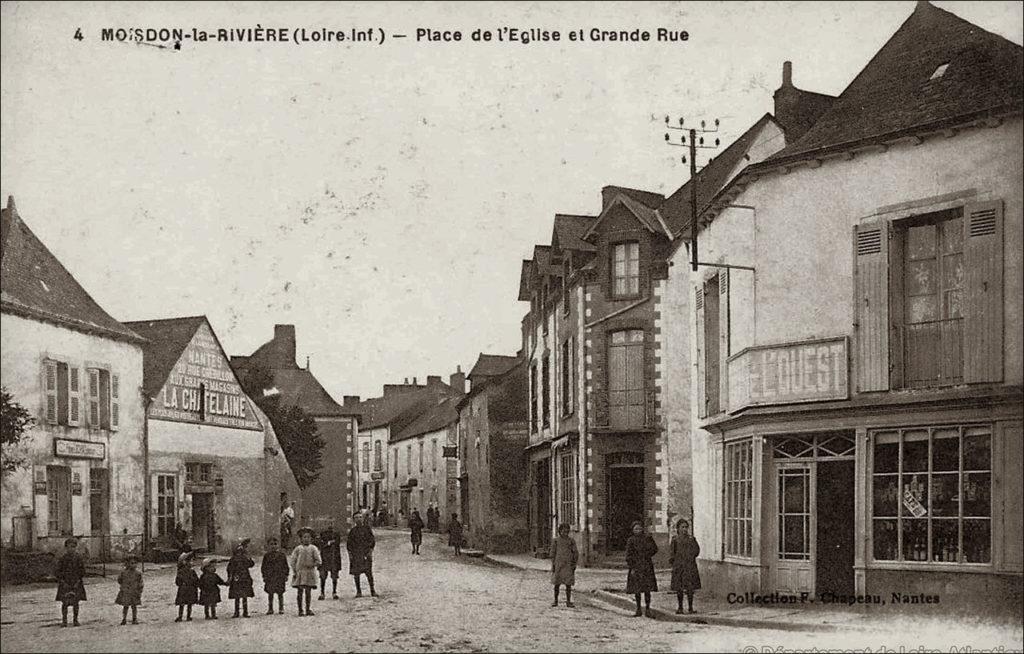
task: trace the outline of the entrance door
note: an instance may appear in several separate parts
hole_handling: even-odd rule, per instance
[[[837,461],[821,461],[817,463],[817,486],[816,491],[817,523],[815,573],[815,592],[819,594],[828,592],[849,595],[854,594],[854,462],[849,460]]]
[[[213,495],[209,493],[192,493],[192,536],[194,548],[213,552],[215,541],[213,514]]]
[[[536,463],[535,470],[536,496],[536,510],[537,514],[536,525],[536,543],[539,550],[547,551],[552,540],[551,521],[551,500],[550,459],[545,459]]]
[[[777,522],[777,559],[775,563],[775,587],[782,594],[814,593],[814,516],[812,511],[814,494],[814,469],[811,463],[779,464],[777,468],[776,500]]]
[[[108,540],[109,528],[109,479],[106,468],[93,468],[89,470],[90,498],[90,519],[91,531],[94,541],[98,541],[100,556],[107,559],[109,544]]]
[[[71,469],[64,466],[47,466],[48,532],[50,536],[67,536],[72,534],[71,495]]]
[[[644,473],[642,464],[631,464],[629,465],[610,465],[608,471],[607,550],[612,551],[619,551],[624,549],[628,538],[631,533],[631,525],[636,521],[644,521]]]

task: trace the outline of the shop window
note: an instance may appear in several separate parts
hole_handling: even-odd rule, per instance
[[[176,489],[176,476],[168,474],[157,475],[157,499],[156,515],[157,535],[163,537],[169,537],[173,535],[176,522],[176,508],[177,504]]]
[[[190,483],[207,484],[212,482],[213,475],[212,472],[213,467],[211,463],[194,462],[186,463],[186,482]]]
[[[639,295],[639,242],[625,242],[612,245],[612,297],[631,297]]]
[[[752,518],[752,491],[753,483],[752,460],[752,445],[750,440],[727,444],[724,451],[725,461],[724,481],[725,485],[725,551],[727,555],[747,558],[751,557],[753,519]]]
[[[574,525],[576,521],[576,497],[575,454],[571,449],[561,454],[559,458],[560,466],[560,507],[559,515],[560,523]]]
[[[873,433],[872,525],[873,557],[876,561],[903,561],[941,563],[991,563],[991,495],[992,491],[991,430],[988,426],[953,426],[884,431]]]

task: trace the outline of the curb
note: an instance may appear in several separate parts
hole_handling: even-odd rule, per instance
[[[865,627],[840,624],[827,624],[808,622],[794,622],[771,620],[725,617],[713,615],[687,614],[679,614],[661,609],[652,607],[651,611],[655,619],[660,621],[683,622],[698,624],[730,626],[757,629],[768,629],[788,631],[844,632],[863,631]],[[631,610],[635,609],[635,603],[631,598],[604,590],[598,589],[590,592],[604,602],[617,607]]]

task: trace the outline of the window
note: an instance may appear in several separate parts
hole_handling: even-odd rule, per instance
[[[362,472],[369,472],[370,468],[370,442],[363,442],[361,446]]]
[[[752,446],[750,440],[726,444],[724,452],[725,462],[724,478],[725,484],[725,553],[728,555],[747,558],[751,557],[752,529],[752,488],[753,484],[752,463]],[[780,541],[780,552],[787,541],[783,537]],[[783,502],[784,493],[780,493],[780,503]]]
[[[612,295],[616,297],[626,297],[639,295],[639,242],[627,242],[615,244],[612,250]]]
[[[575,495],[576,484],[575,475],[575,453],[571,450],[566,450],[560,457],[560,506],[559,519],[561,523],[572,525],[576,523],[575,510],[576,506]]]
[[[176,522],[176,477],[172,475],[157,475],[157,505],[156,516],[158,536],[169,536],[173,534]]]
[[[46,466],[48,522],[48,533],[53,536],[64,535],[70,535],[72,531],[71,500],[71,475],[70,468],[62,466]]]
[[[437,440],[433,439],[431,442],[431,452],[432,470],[436,472],[437,468],[438,461],[437,456]]]
[[[897,233],[902,251],[902,294],[894,299],[897,305],[902,305],[902,332],[904,367],[904,385],[914,387],[958,384],[963,381],[963,289],[965,276],[963,250],[963,221],[960,208],[921,219],[912,219]]]
[[[419,463],[419,471],[421,475],[424,471],[424,442],[420,441],[418,445]]]
[[[374,471],[378,472],[383,470],[382,451],[382,446],[380,441],[374,441]]]
[[[47,423],[55,425],[77,426],[81,425],[80,382],[79,368],[60,361],[46,360],[44,366],[45,419]]]
[[[538,419],[537,404],[538,400],[537,377],[537,364],[535,362],[531,364],[530,371],[530,423],[531,431],[535,432],[538,431]]]
[[[546,353],[542,359],[542,380],[541,391],[542,395],[541,399],[542,407],[542,423],[544,428],[550,427],[550,356]]]
[[[192,483],[207,484],[212,482],[212,463],[190,462],[186,464],[186,483]]]
[[[574,354],[572,346],[572,339],[568,339],[563,342],[561,359],[562,367],[561,387],[562,407],[562,412],[563,416],[567,416],[573,413],[574,408],[573,397],[575,389],[573,384]]]
[[[875,561],[908,561],[942,563],[991,563],[992,432],[990,426],[948,426],[881,431],[873,433],[872,518],[872,550]]]
[[[645,427],[647,420],[643,366],[644,330],[625,330],[610,333],[608,372],[608,395],[609,425],[614,429]]]

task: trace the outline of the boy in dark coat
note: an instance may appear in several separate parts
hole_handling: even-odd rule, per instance
[[[340,536],[332,524],[320,534],[320,541],[319,545],[322,559],[322,564],[320,570],[320,589],[319,600],[325,600],[326,579],[330,576],[332,583],[332,599],[339,599],[337,592],[338,577],[341,565]]]
[[[449,546],[454,547],[456,556],[461,555],[461,550],[463,539],[463,526],[456,513],[452,513],[450,521],[448,525],[449,541]]]
[[[181,622],[185,611],[187,608],[187,621],[192,621],[192,608],[198,601],[199,578],[193,568],[194,558],[194,552],[184,552],[179,555],[175,582],[177,589],[175,603],[178,607],[178,615],[174,622]]]
[[[58,584],[55,600],[61,602],[62,618],[62,627],[67,627],[67,610],[70,605],[73,610],[73,626],[79,626],[79,603],[87,599],[83,581],[84,573],[84,562],[81,556],[77,552],[77,538],[71,537],[64,540],[65,552],[56,563],[55,576]]]
[[[414,509],[408,523],[411,531],[412,554],[416,555],[420,554],[419,549],[422,542],[422,532],[424,527],[424,523],[417,509]]]
[[[136,569],[137,559],[134,555],[129,555],[124,561],[124,567],[117,579],[119,591],[114,603],[123,606],[123,612],[121,625],[126,625],[129,607],[132,614],[132,624],[138,624],[137,617],[137,608],[140,603],[144,584],[142,574]]]
[[[261,565],[261,573],[264,583],[264,587],[268,600],[267,615],[273,615],[273,596],[278,595],[279,614],[283,614],[283,599],[290,571],[286,554],[279,549],[277,538],[269,538],[268,543],[268,548]]]
[[[687,600],[689,613],[694,613],[693,604],[694,591],[701,588],[701,583],[696,561],[700,551],[699,545],[690,532],[690,526],[688,520],[678,520],[677,525],[677,535],[671,540],[669,562],[672,568],[671,590],[676,591],[678,607],[676,614],[683,614],[683,598],[685,593]]]
[[[372,552],[375,546],[375,538],[370,527],[364,523],[362,516],[358,514],[355,517],[355,525],[349,530],[346,540],[346,547],[349,555],[350,565],[350,574],[353,576],[356,588],[356,597],[362,597],[362,593],[360,581],[360,575],[365,574],[369,583],[371,596],[376,596],[372,571]]]
[[[651,592],[658,590],[652,557],[657,553],[658,548],[652,537],[644,531],[643,524],[638,521],[633,523],[632,529],[633,533],[628,539],[626,547],[626,561],[628,568],[627,587],[626,592],[634,595],[636,606],[635,618],[646,614],[647,617],[653,617],[650,607],[651,599]],[[644,597],[646,610],[641,613],[641,593]]]
[[[575,572],[578,561],[578,549],[573,539],[569,537],[570,527],[567,523],[559,524],[557,537],[553,539],[551,547],[551,580],[554,587],[554,600],[551,607],[558,607],[559,585],[565,585],[566,607],[575,608],[572,599],[572,588],[575,582]]]
[[[225,586],[229,584],[216,573],[216,565],[214,561],[210,559],[205,559],[202,568],[203,572],[199,579],[200,597],[200,601],[204,607],[204,614],[206,619],[217,619],[216,608],[221,599],[219,586]]]
[[[240,602],[242,610],[242,617],[249,618],[247,599],[254,596],[253,581],[249,571],[254,565],[253,559],[248,556],[247,550],[248,538],[235,547],[234,553],[227,566],[227,573],[229,581],[229,599],[234,599],[234,618],[239,617]]]

